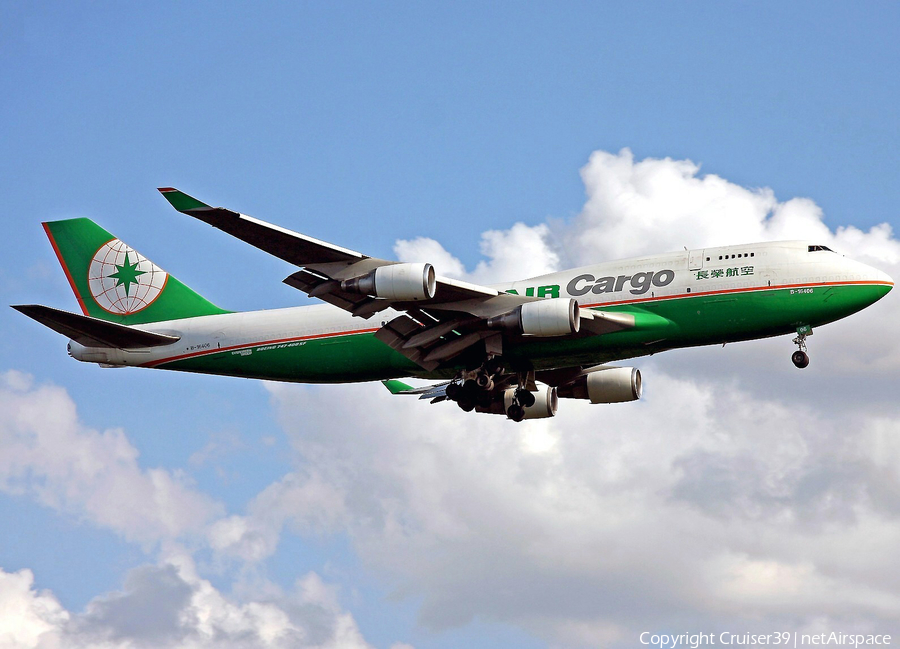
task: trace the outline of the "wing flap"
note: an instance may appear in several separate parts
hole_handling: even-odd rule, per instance
[[[14,309],[55,331],[87,347],[104,347],[130,349],[153,347],[172,344],[178,341],[180,337],[146,331],[116,323],[40,305],[12,305]]]
[[[404,343],[415,333],[422,331],[422,325],[406,315],[401,315],[381,327],[373,336],[378,339],[429,371],[436,369],[440,363],[432,361],[424,361],[425,351],[419,348],[403,348]]]

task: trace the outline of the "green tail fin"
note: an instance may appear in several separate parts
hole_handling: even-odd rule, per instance
[[[197,316],[227,313],[198,294],[89,219],[79,218],[43,223],[44,228],[62,266],[84,314],[122,324],[139,324]]]

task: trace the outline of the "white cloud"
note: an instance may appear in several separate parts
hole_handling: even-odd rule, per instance
[[[399,260],[404,262],[427,261],[432,263],[440,274],[477,283],[491,284],[525,278],[559,270],[559,258],[551,242],[551,231],[547,225],[528,226],[522,223],[516,223],[507,231],[494,230],[483,232],[479,251],[488,259],[479,262],[471,273],[466,271],[461,261],[445,250],[441,244],[433,239],[421,238],[397,241],[394,248]]]
[[[69,615],[52,594],[45,592],[36,592],[33,587],[34,578],[30,570],[24,569],[14,573],[8,573],[0,569],[0,645],[10,649],[30,647],[38,647],[41,638],[67,623]]]
[[[242,518],[221,516],[222,507],[190,484],[183,474],[163,469],[141,469],[137,452],[120,429],[97,432],[79,423],[73,401],[61,387],[34,384],[30,376],[11,370],[0,377],[0,489],[12,495],[33,497],[40,504],[83,518],[141,544],[156,544],[163,557],[161,564],[136,567],[126,578],[123,591],[96,597],[81,614],[65,610],[51,593],[34,591],[32,572],[0,573],[0,646],[38,648],[238,647],[369,648],[350,613],[340,607],[336,590],[312,572],[297,580],[295,590],[285,593],[268,581],[249,589],[241,601],[230,599],[197,573],[192,553],[178,546],[178,538],[189,538],[196,552],[207,538],[212,550],[223,552],[239,545],[238,558],[252,561],[270,553],[263,538],[261,549],[254,550],[252,533],[240,527]],[[305,498],[320,501],[314,480],[293,486],[290,478],[272,485],[257,498],[265,519],[289,516],[265,505],[277,493],[276,503],[295,511]]]
[[[399,240],[395,243],[394,251],[399,261],[408,262],[416,262],[427,261],[433,265],[437,274],[453,278],[461,279],[468,275],[461,261],[445,250],[441,244],[433,239],[421,237],[411,240]]]
[[[64,389],[50,385],[33,386],[29,376],[11,370],[0,377],[0,490],[13,494],[29,494],[46,506],[87,519],[100,526],[109,528],[129,540],[150,543],[201,531],[208,520],[221,512],[221,506],[193,488],[185,474],[160,468],[142,469],[138,463],[138,452],[119,428],[100,432],[89,429],[78,421],[75,405]]]
[[[210,548],[222,555],[233,557],[249,562],[257,562],[270,556],[276,551],[279,538],[278,533],[285,524],[303,521],[301,532],[327,532],[338,528],[338,524],[345,515],[343,496],[338,487],[323,480],[314,469],[302,476],[291,474],[265,488],[250,504],[247,516],[233,515],[219,520],[210,527],[208,535]]]
[[[514,424],[487,416],[466,415],[450,404],[432,405],[389,395],[378,386],[308,387],[270,385],[302,468],[296,480],[311,466],[334,488],[327,497],[307,499],[293,514],[301,530],[336,507],[342,512],[336,529],[348,532],[365,564],[398,584],[398,594],[422,598],[421,621],[435,629],[464,624],[476,617],[519,625],[553,642],[593,645],[614,642],[631,647],[642,624],[714,624],[731,619],[757,628],[778,621],[796,628],[824,616],[884,632],[898,629],[900,568],[893,558],[900,533],[895,517],[900,505],[900,447],[890,441],[900,433],[898,417],[821,417],[801,402],[786,404],[756,399],[735,385],[723,386],[656,373],[645,403],[598,407],[565,400],[557,419]],[[535,450],[531,439],[536,433],[554,441]]]
[[[131,571],[126,579],[124,591],[94,598],[82,613],[67,612],[51,593],[34,591],[32,573],[26,569],[13,574],[0,570],[0,644],[11,649],[46,649],[58,647],[81,649],[120,648],[206,648],[227,649],[252,647],[295,649],[369,649],[352,616],[339,606],[334,588],[325,584],[314,572],[297,579],[295,590],[255,601],[236,602],[222,594],[208,581],[198,577],[189,558],[181,555],[175,563],[142,566]]]

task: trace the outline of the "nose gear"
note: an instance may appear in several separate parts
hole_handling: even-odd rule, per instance
[[[797,335],[792,342],[800,348],[792,354],[791,359],[793,363],[797,368],[802,369],[808,366],[810,361],[807,352],[806,340],[807,336],[812,335],[813,331],[809,325],[803,325],[797,329]]]

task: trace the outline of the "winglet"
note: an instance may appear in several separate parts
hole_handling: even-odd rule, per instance
[[[169,187],[167,188],[158,188],[165,199],[179,212],[186,212],[197,209],[211,209],[210,206],[174,188]]]
[[[396,380],[385,380],[381,383],[394,395],[415,389],[410,386],[400,381]]]

